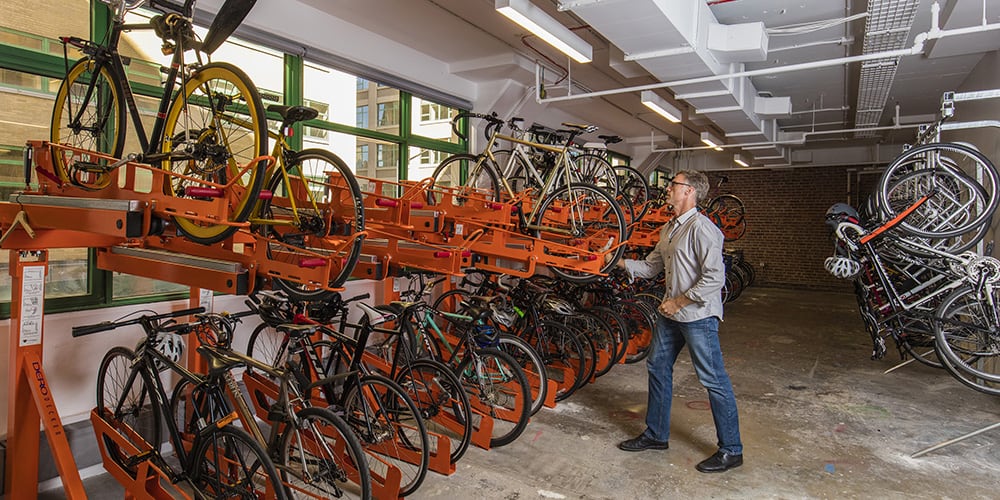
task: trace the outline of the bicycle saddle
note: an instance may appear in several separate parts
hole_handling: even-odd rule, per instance
[[[275,330],[280,333],[285,333],[294,338],[302,338],[311,335],[317,331],[320,327],[319,325],[303,324],[283,324],[275,327]]]
[[[220,376],[229,370],[236,367],[243,366],[247,363],[238,357],[232,356],[221,350],[204,345],[198,347],[197,350],[206,360],[208,364],[208,374],[211,378]]]
[[[598,135],[597,137],[602,140],[607,144],[613,144],[621,142],[623,140],[620,136],[612,135]]]
[[[375,326],[388,321],[392,321],[396,319],[397,315],[389,312],[379,310],[365,303],[359,302],[358,305],[365,315],[371,326]]]
[[[304,106],[288,106],[274,104],[267,106],[267,111],[279,113],[285,123],[290,124],[310,120],[316,118],[319,114],[318,110]]]

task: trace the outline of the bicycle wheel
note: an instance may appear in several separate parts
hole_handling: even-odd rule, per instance
[[[650,189],[647,179],[637,170],[631,167],[623,165],[614,166],[618,188],[616,198],[623,207],[627,204],[631,206],[633,210],[633,223],[640,222],[649,209],[650,203]]]
[[[542,358],[548,378],[557,382],[557,388],[554,398],[557,402],[566,399],[584,384],[586,357],[585,351],[579,340],[571,329],[560,323],[550,320],[542,320],[540,327],[543,331],[539,334],[528,335],[529,341]]]
[[[990,294],[967,287],[961,287],[941,302],[935,314],[938,321],[934,322],[935,337],[938,356],[947,369],[954,374],[955,370],[966,376],[958,378],[968,385],[973,384],[977,390],[985,392],[1000,391],[1000,343],[997,332],[999,327],[995,305],[1000,297],[1000,290],[993,289]]]
[[[597,186],[605,190],[610,194],[615,195],[619,195],[619,188],[616,170],[605,157],[591,153],[585,153],[572,158],[572,165],[570,165],[573,170],[574,177],[580,182]]]
[[[588,311],[581,311],[580,316],[583,333],[593,341],[596,350],[594,378],[600,377],[608,373],[613,366],[614,359],[618,351],[617,338],[609,321],[594,312]]]
[[[528,189],[533,189],[537,190],[541,188],[539,181],[532,173],[532,169],[522,155],[518,154],[514,154],[512,150],[496,150],[492,153],[496,162],[497,172],[501,177],[505,178],[513,193],[517,194],[526,193]],[[501,189],[500,192],[506,197],[506,191]]]
[[[724,214],[728,217],[731,217],[734,222],[739,222],[744,218],[746,210],[745,205],[741,199],[734,195],[730,194],[722,194],[710,200],[706,208],[708,213],[715,213]]]
[[[162,169],[187,178],[172,176],[164,183],[165,194],[176,197],[187,196],[184,191],[197,187],[216,187],[206,183],[221,185],[234,184],[222,193],[226,207],[226,220],[232,224],[246,221],[259,198],[266,162],[248,166],[253,159],[265,155],[268,137],[262,101],[255,86],[241,69],[226,63],[211,63],[203,66],[187,80],[184,88],[174,97],[165,119],[164,137],[161,152],[169,156],[161,164]],[[198,243],[211,244],[224,240],[237,230],[237,226],[195,220],[176,213],[173,220],[186,237]],[[223,214],[200,214],[209,217],[218,217]]]
[[[455,205],[464,205],[472,197],[496,201],[500,199],[500,184],[497,173],[497,167],[486,157],[463,153],[450,156],[442,161],[435,169],[432,175],[435,188],[450,188],[454,194],[451,201]],[[439,203],[435,190],[428,190],[428,202],[433,205]]]
[[[326,150],[308,149],[295,153],[287,168],[291,172],[301,173],[301,177],[294,177],[293,189],[301,191],[295,202],[299,217],[305,221],[304,227],[282,226],[270,226],[267,233],[279,242],[331,258],[334,264],[328,287],[335,288],[341,286],[351,275],[360,256],[364,238],[357,235],[366,229],[362,194],[356,178],[347,165],[336,155]],[[285,292],[292,299],[302,301],[321,301],[329,299],[335,293],[317,286],[275,277],[274,285]],[[284,212],[283,218],[290,218],[290,207],[278,207],[271,201],[262,201],[260,207],[269,218],[277,212]],[[275,173],[269,188],[275,196],[287,197],[280,171]],[[301,179],[312,179],[323,178],[302,187]],[[306,192],[311,192],[316,202],[317,214]],[[298,259],[297,254],[282,251],[281,255]],[[269,257],[280,260],[277,253],[269,251]]]
[[[499,447],[513,442],[526,428],[531,408],[530,387],[523,372],[515,360],[505,353],[496,349],[486,348],[467,354],[456,369],[456,374],[470,396],[469,399],[473,409],[493,418],[493,430],[490,447]],[[473,426],[478,427],[482,417],[475,411],[471,414]]]
[[[126,426],[136,432],[143,441],[157,451],[161,448],[162,423],[152,400],[151,383],[142,369],[142,365],[136,365],[137,355],[128,348],[117,346],[108,351],[102,360],[98,370],[97,389],[97,410],[99,415],[114,427],[121,428]],[[131,463],[128,456],[110,438],[105,438],[104,444],[109,457],[134,477],[137,464]],[[143,443],[133,442],[139,450],[144,450]],[[123,431],[121,435],[130,440],[131,435]]]
[[[418,489],[423,481],[429,465],[429,449],[427,432],[419,409],[399,385],[387,378],[376,375],[366,375],[351,387],[343,400],[346,420],[366,451],[369,469],[374,476],[387,477],[388,467],[396,467],[401,475],[399,496],[409,495]]]
[[[584,184],[560,187],[541,202],[536,219],[530,227],[534,236],[546,242],[562,245],[558,248],[544,246],[545,253],[567,257],[580,257],[573,250],[600,252],[617,245],[610,259],[600,268],[605,274],[613,269],[625,250],[624,242],[627,225],[623,214],[614,197],[596,186]],[[586,272],[550,267],[554,275],[574,283],[587,283],[595,280],[600,276]],[[565,246],[573,249],[564,251]]]
[[[63,80],[57,93],[51,119],[50,142],[103,153],[117,158],[121,156],[124,148],[126,116],[121,85],[113,76],[106,66],[99,67],[92,59],[81,59],[72,66]],[[101,170],[111,162],[101,159],[94,161],[78,153],[59,151],[53,154],[53,169],[60,180],[88,190],[98,190],[108,186],[118,176]],[[84,159],[89,166],[75,165]]]
[[[412,362],[398,369],[394,379],[419,408],[428,432],[446,436],[451,442],[450,460],[453,464],[464,455],[471,441],[472,429],[470,419],[471,409],[469,400],[460,382],[447,366],[440,362],[428,359],[420,359]]]
[[[208,498],[221,499],[265,498],[265,494],[270,493],[274,499],[287,500],[289,496],[273,463],[261,445],[245,431],[230,424],[218,428],[198,439],[193,450],[193,458],[190,473],[191,484]]]
[[[283,482],[291,489],[294,498],[315,498],[319,499],[342,498],[366,500],[372,498],[371,479],[363,449],[348,425],[331,411],[320,408],[311,407],[298,410],[295,415],[295,425],[287,425],[281,438],[280,459]]]
[[[990,219],[1000,200],[997,193],[998,175],[996,168],[987,158],[973,148],[958,143],[933,143],[911,148],[895,159],[881,176],[876,194],[876,203],[884,215],[892,219],[911,206],[924,195],[930,195],[929,199],[898,225],[900,229],[917,237],[934,238],[950,238],[975,230]],[[981,177],[981,183],[969,174]]]
[[[655,313],[649,310],[643,303],[639,302],[626,300],[616,304],[624,321],[628,324],[629,338],[629,348],[625,358],[625,363],[629,364],[639,362],[648,356],[653,334],[656,327]]]
[[[627,351],[628,347],[628,334],[627,327],[624,321],[617,311],[609,307],[599,306],[589,308],[593,313],[599,316],[607,322],[610,328],[610,332],[614,339],[616,350],[614,356],[611,361],[612,366],[620,363]]]
[[[277,332],[274,328],[266,323],[261,323],[254,330],[249,337],[247,349],[247,355],[272,367],[279,367],[284,366],[287,353],[287,340],[285,335]],[[251,365],[246,366],[247,371],[254,371]]]
[[[526,341],[512,334],[502,333],[499,337],[499,343],[496,348],[510,355],[519,365],[525,373],[531,388],[531,405],[530,416],[536,413],[543,407],[548,391],[548,380],[544,362],[536,350]]]

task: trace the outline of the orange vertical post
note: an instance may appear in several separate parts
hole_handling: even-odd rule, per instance
[[[40,434],[39,423],[43,424],[56,466],[62,480],[66,497],[70,499],[87,498],[42,366],[44,281],[48,268],[48,250],[27,251],[11,250],[9,271],[12,277],[11,324],[9,335],[7,452],[5,489],[8,498],[15,500],[37,498],[37,493]]]

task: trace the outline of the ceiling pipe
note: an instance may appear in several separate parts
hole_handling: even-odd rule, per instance
[[[931,7],[932,13],[931,26],[929,30],[917,35],[912,46],[908,48],[819,61],[814,61],[773,68],[768,68],[701,77],[637,86],[556,97],[542,98],[540,92],[536,92],[536,101],[540,104],[611,95],[718,81],[733,78],[750,77],[775,74],[842,65],[874,60],[923,54],[924,45],[928,41],[947,37],[978,33],[1000,29],[1000,23],[986,24],[962,28],[943,30],[938,26],[940,7],[936,1]],[[536,89],[543,89],[544,85],[536,71]]]
[[[909,125],[899,125],[875,127],[858,128],[818,131],[811,131],[803,132],[801,138],[797,138],[788,140],[769,141],[753,143],[720,144],[714,147],[706,146],[683,147],[675,148],[659,149],[651,142],[651,152],[655,153],[687,151],[702,150],[716,150],[730,148],[744,148],[750,146],[768,146],[791,145],[801,145],[808,136],[859,132],[866,131],[897,130],[911,128],[918,128],[922,124],[911,124]]]

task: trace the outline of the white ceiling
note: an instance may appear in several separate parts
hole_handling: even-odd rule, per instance
[[[310,6],[448,63],[453,74],[481,83],[502,78],[515,80],[529,88],[533,85],[535,60],[547,68],[546,75],[557,77],[568,59],[495,12],[493,0],[300,0]],[[561,0],[570,8],[561,12],[559,0],[530,0],[594,46],[594,63],[569,65],[575,93],[631,87],[690,77],[692,57],[643,61],[644,68],[633,62],[609,65],[609,59],[621,58],[621,48],[644,43],[652,50],[672,49],[671,32],[659,18],[649,16],[650,9],[668,12],[671,4],[688,9],[695,0]],[[638,91],[553,103],[546,105],[600,126],[603,131],[623,135],[629,143],[650,145],[652,136],[658,149],[678,147],[681,135],[685,146],[700,146],[697,136],[703,129],[719,134],[742,132],[758,118],[750,114],[696,114],[691,101],[673,99],[673,89],[658,89],[659,94],[688,110],[683,124],[669,124],[640,104]],[[901,115],[926,115],[938,112],[942,92],[957,89],[986,53],[1000,48],[1000,29],[979,34],[944,38],[925,45],[924,54],[900,58],[879,125],[891,125],[898,104]],[[792,114],[776,118],[777,130],[788,132],[851,129],[854,125],[861,65],[853,64],[750,77],[755,93],[791,98]],[[711,0],[706,3],[717,23],[727,25],[760,21],[769,28],[848,17],[870,9],[865,0]],[[862,54],[865,18],[812,33],[789,36],[770,36],[766,61],[745,63],[747,71]],[[914,136],[911,128],[881,132],[869,139],[860,139],[851,134],[812,135],[805,144],[792,146],[788,150],[824,149],[871,144],[902,144]],[[941,28],[953,29],[982,23],[984,0],[942,0]],[[911,47],[915,36],[930,29],[930,0],[912,0],[920,3],[905,47]],[[988,23],[1000,23],[1000,0],[985,0]],[[501,115],[512,115],[512,110],[496,109]],[[482,95],[476,103],[494,102]],[[722,66],[725,72],[739,69]],[[819,43],[844,39],[841,43]],[[878,0],[883,3],[906,0]],[[558,88],[548,94],[560,95]]]

